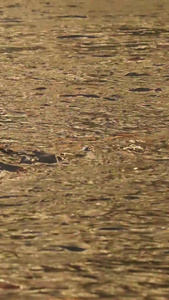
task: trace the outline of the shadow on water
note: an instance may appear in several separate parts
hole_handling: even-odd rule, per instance
[[[0,155],[0,183],[1,187],[0,204],[1,211],[0,228],[0,298],[13,300],[18,299],[120,299],[168,299],[169,244],[168,240],[169,228],[168,201],[169,181],[168,177],[169,145],[168,67],[169,7],[168,1],[142,1],[137,3],[133,0],[127,1],[53,1],[20,1],[11,4],[9,0],[2,0],[0,8],[0,51],[1,55],[0,124],[1,128]]]

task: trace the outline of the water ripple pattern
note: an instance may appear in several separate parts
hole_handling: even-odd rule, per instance
[[[168,171],[169,163],[169,88],[168,84],[169,78],[169,1],[99,0],[87,1],[64,0],[34,1],[20,0],[16,1],[1,0],[0,11],[0,208],[0,300],[29,300],[40,299],[44,300],[133,299],[163,300],[169,297],[169,220],[168,205],[169,183]]]

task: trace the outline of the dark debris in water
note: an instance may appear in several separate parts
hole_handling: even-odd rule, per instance
[[[121,96],[119,95],[113,95],[109,96],[103,98],[106,100],[111,101],[117,101],[121,99]]]
[[[100,228],[99,229],[99,230],[110,231],[119,231],[124,230],[124,227],[102,227]]]
[[[97,38],[97,36],[95,35],[81,35],[78,34],[74,35],[68,35],[58,36],[59,39],[70,39],[73,38],[71,39],[75,38],[77,39],[78,38]]]
[[[0,162],[0,171],[4,171],[3,170],[11,172],[20,172],[24,171],[24,168],[21,167],[16,165],[8,164]]]
[[[130,90],[130,91],[135,92],[148,92],[154,90],[150,88],[133,88],[131,89]]]
[[[107,201],[111,201],[111,198],[110,197],[106,197],[96,198],[92,197],[94,198],[89,198],[85,200],[88,202],[94,202]]]
[[[63,249],[65,249],[69,251],[76,252],[82,252],[86,250],[86,249],[81,247],[75,246],[59,246]]]
[[[66,97],[79,97],[94,98],[100,98],[100,96],[95,94],[63,94],[59,96]]]
[[[75,18],[84,19],[89,18],[85,15],[64,15],[62,16],[57,16],[57,18]]]
[[[129,91],[136,92],[149,92],[150,91],[161,92],[162,90],[163,89],[159,88],[154,89],[146,87],[144,88],[145,87],[141,87],[139,88],[135,88],[129,89]]]
[[[33,159],[27,156],[22,156],[20,162],[20,163],[27,164],[31,164],[35,161]]]
[[[16,159],[16,160],[20,159],[19,162],[21,164],[26,164],[30,165],[38,163],[45,164],[58,164],[63,163],[65,166],[65,164],[69,164],[69,160],[67,160],[67,158],[74,157],[74,158],[78,157],[95,158],[94,153],[94,147],[92,146],[84,146],[80,151],[80,149],[73,154],[74,153],[64,153],[64,152],[58,155],[52,153],[47,153],[44,151],[36,150],[25,152],[27,151],[21,151],[19,150],[17,151],[7,147],[0,145],[0,152],[12,158],[12,160]],[[10,172],[18,172],[26,170],[20,166],[16,165],[12,163],[6,163],[0,162],[0,171],[4,170]],[[90,154],[94,154],[91,157]]]
[[[35,90],[46,90],[47,88],[43,86],[42,86],[35,88]]]
[[[35,161],[37,162],[46,163],[55,163],[57,162],[57,158],[56,158],[55,154],[50,154],[46,153],[43,151],[39,151],[35,150],[34,153],[36,157]]]
[[[140,73],[134,72],[130,72],[128,73],[124,76],[132,77],[136,77],[145,76],[149,76],[149,74],[147,73]]]

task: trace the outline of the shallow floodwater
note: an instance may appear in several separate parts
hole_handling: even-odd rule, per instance
[[[19,1],[1,0],[0,7],[0,186],[0,300],[33,299],[53,300],[60,299],[114,299],[118,300],[131,299],[163,300],[169,298],[169,178],[168,174],[169,158],[169,2],[164,0],[160,1],[110,0],[80,0]],[[28,164],[20,163],[23,155],[32,155],[35,150],[53,154],[58,158],[56,163],[35,162]],[[16,170],[11,168],[3,168],[7,165],[16,166]]]

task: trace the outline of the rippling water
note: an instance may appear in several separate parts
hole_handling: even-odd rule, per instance
[[[0,51],[1,55],[0,82],[0,189],[0,299],[45,299],[49,300],[64,299],[136,299],[161,300],[168,299],[169,291],[169,218],[168,203],[169,179],[168,175],[169,155],[169,89],[168,85],[169,75],[168,63],[169,59],[169,1],[100,0],[96,1],[55,0],[43,1],[19,1],[0,0]],[[34,150],[54,154],[58,157],[57,163],[52,164],[37,162],[30,164],[20,164],[23,154],[33,157]]]

